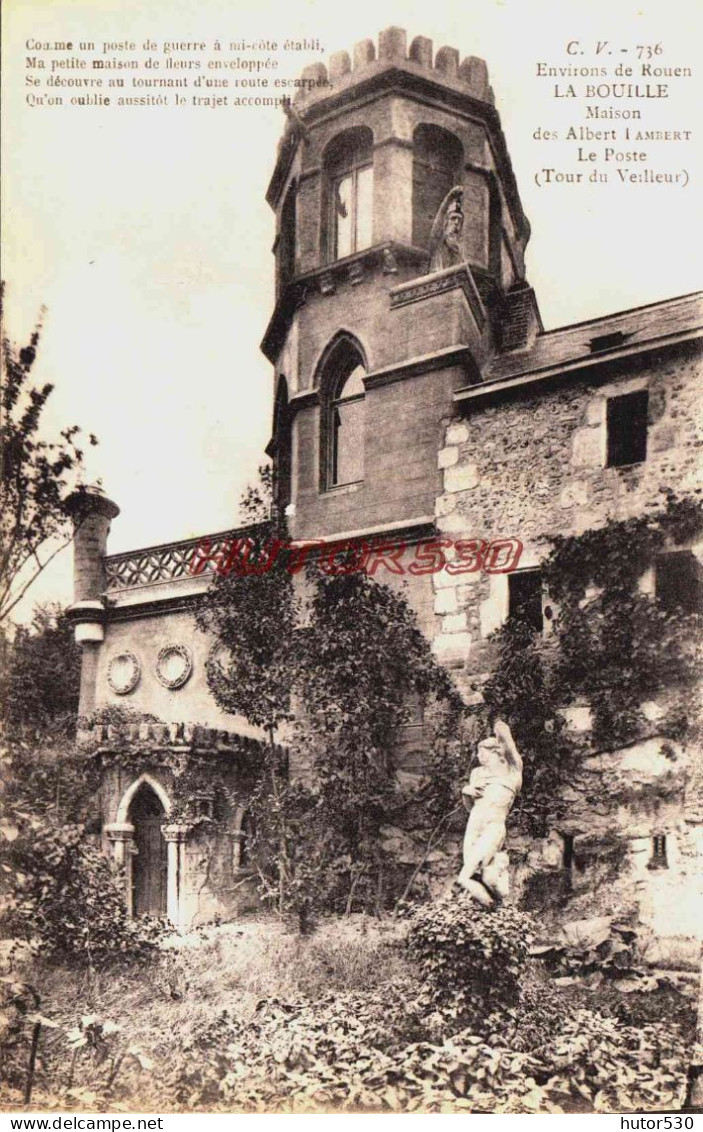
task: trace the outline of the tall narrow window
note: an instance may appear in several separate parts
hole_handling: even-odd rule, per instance
[[[416,247],[427,248],[432,225],[439,209],[449,190],[463,182],[463,148],[461,143],[452,133],[439,127],[421,124],[416,128],[413,140],[413,153],[412,242]]]
[[[655,835],[652,839],[651,854],[649,864],[649,868],[668,868],[666,835],[659,835]]]
[[[295,185],[289,188],[285,198],[281,213],[278,253],[279,275],[279,283],[282,288],[292,279],[295,273],[296,239],[296,200]]]
[[[363,479],[364,378],[365,372],[362,365],[357,365],[341,386],[332,404],[332,456],[331,485],[335,486],[355,482]]]
[[[508,575],[509,595],[509,604],[508,613],[509,619],[523,624],[536,632],[542,632],[544,627],[542,574],[539,570],[521,570]]]
[[[324,362],[320,383],[322,398],[321,439],[321,486],[323,490],[360,481],[364,474],[364,415],[365,393],[364,381],[366,370],[360,351],[348,337],[341,335]]]
[[[328,148],[324,160],[326,184],[326,212],[324,236],[327,260],[331,262],[371,246],[373,238],[373,135],[367,127],[360,127],[346,131],[335,139]]]
[[[286,378],[280,375],[278,383],[274,412],[274,430],[272,442],[267,452],[273,457],[273,500],[279,515],[284,514],[286,508],[291,501],[292,487],[292,423],[289,411]]]
[[[647,454],[647,432],[648,392],[643,390],[607,399],[607,466],[625,466],[645,461]]]

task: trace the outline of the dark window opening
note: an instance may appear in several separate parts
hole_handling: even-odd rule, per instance
[[[342,337],[331,352],[325,364],[321,384],[323,399],[321,423],[321,489],[325,490],[362,481],[364,476],[365,378],[366,371],[359,351],[348,338]]]
[[[652,852],[649,864],[651,868],[668,868],[666,837],[665,835],[655,835],[652,839]]]
[[[616,331],[591,338],[589,345],[592,353],[615,348],[627,341],[631,335],[620,331]]]
[[[419,125],[415,131],[413,142],[412,241],[416,247],[427,248],[431,229],[439,208],[449,191],[463,181],[463,148],[461,143],[452,133],[439,127],[428,125]]]
[[[659,555],[655,564],[655,594],[657,602],[667,613],[703,613],[703,567],[691,550],[669,552]]]
[[[572,872],[574,861],[574,835],[570,834],[562,834],[563,851],[562,864],[565,871]]]
[[[543,603],[543,588],[541,572],[537,570],[525,570],[508,574],[509,596],[508,619],[522,624],[534,631],[541,633],[544,626]]]
[[[294,277],[295,271],[296,243],[296,196],[295,189],[293,185],[288,191],[282,209],[278,251],[279,263],[279,274],[280,286],[284,287]]]
[[[365,371],[360,364],[352,372],[343,384],[332,404],[332,453],[331,484],[335,486],[360,481],[363,477],[363,469],[364,388],[363,381]]]
[[[607,399],[607,466],[625,466],[645,461],[647,453],[647,432],[648,392],[644,390]]]
[[[561,834],[562,842],[562,860],[563,880],[565,891],[567,892],[571,891],[573,881],[574,861],[574,834]]]
[[[288,405],[286,378],[282,375],[279,379],[274,414],[273,484],[273,498],[275,507],[279,515],[284,513],[292,498],[292,423]]]
[[[251,866],[252,850],[252,839],[255,833],[253,821],[249,813],[247,812],[243,815],[240,832],[239,868],[245,868]]]
[[[359,127],[345,132],[335,139],[328,148],[324,160],[325,170],[326,214],[323,234],[326,260],[331,262],[371,246],[373,238],[373,135],[367,127]]]

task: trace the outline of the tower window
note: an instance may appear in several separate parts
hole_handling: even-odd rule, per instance
[[[412,241],[416,247],[427,248],[432,225],[440,206],[451,189],[463,181],[463,148],[461,142],[452,133],[439,127],[421,124],[415,130],[413,147]]]
[[[284,376],[279,376],[274,413],[274,432],[271,453],[273,457],[273,499],[279,514],[283,514],[291,499],[292,473],[292,423],[288,407],[287,384]]]
[[[657,602],[666,611],[672,613],[701,613],[703,609],[703,567],[691,550],[684,550],[665,553],[658,556],[655,565],[655,593]]]
[[[509,620],[522,624],[536,632],[541,633],[544,627],[543,600],[543,589],[542,576],[540,570],[519,570],[508,575],[509,598],[508,613]]]
[[[645,461],[647,453],[647,432],[648,392],[644,390],[610,398],[607,402],[607,466],[625,466]]]
[[[326,248],[326,259],[330,262],[352,254],[371,245],[373,237],[373,135],[367,127],[361,127],[345,131],[332,142],[325,155],[326,220],[323,235]]]
[[[321,435],[321,486],[323,490],[362,481],[364,473],[364,412],[365,396],[364,379],[366,371],[360,352],[349,338],[342,336],[334,346],[324,363],[321,381],[322,402]]]
[[[279,277],[279,283],[282,288],[292,279],[295,273],[296,239],[296,196],[295,187],[291,186],[286,195],[281,213],[280,229],[278,251]]]
[[[364,374],[363,366],[358,365],[344,381],[332,403],[332,454],[331,485],[335,486],[363,480]]]

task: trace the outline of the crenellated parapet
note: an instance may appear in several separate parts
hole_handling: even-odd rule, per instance
[[[425,36],[416,36],[408,46],[405,28],[389,27],[380,32],[377,44],[369,37],[354,45],[351,54],[344,50],[331,55],[328,66],[319,61],[305,67],[301,75],[302,82],[295,100],[297,106],[307,106],[329,93],[331,88],[336,91],[350,87],[389,67],[399,67],[411,73],[430,77],[433,81],[461,89],[473,97],[492,104],[495,100],[489,83],[486,61],[474,56],[467,56],[462,59],[459,50],[451,46],[441,46],[434,52],[433,41]]]
[[[225,753],[250,758],[260,756],[261,742],[255,738],[237,732],[184,722],[172,722],[168,723],[136,721],[117,723],[86,723],[79,729],[79,740],[82,747],[94,747],[97,751],[116,751],[137,746],[146,753],[166,750],[189,753]]]
[[[370,38],[302,69],[293,101],[285,106],[286,125],[266,198],[276,214],[277,305],[263,348],[273,361],[299,308],[317,294],[326,299],[338,292],[338,305],[358,302],[362,285],[371,279],[374,294],[432,271],[432,231],[448,192],[458,189],[463,209],[463,229],[455,261],[468,263],[483,297],[500,296],[525,279],[524,252],[530,235],[484,61],[447,44],[435,48],[429,37],[417,36],[409,43],[405,29],[391,26],[381,32],[376,43]],[[392,261],[396,280],[389,279],[388,263]]]

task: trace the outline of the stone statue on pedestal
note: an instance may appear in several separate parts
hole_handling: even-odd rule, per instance
[[[462,789],[462,800],[469,813],[463,844],[463,866],[456,882],[481,904],[488,907],[493,905],[495,897],[504,898],[509,891],[508,854],[502,850],[506,836],[506,821],[515,799],[521,788],[523,763],[507,723],[497,719],[494,728],[494,736],[478,743],[477,754],[479,764],[471,773],[468,784]]]
[[[432,225],[429,240],[429,273],[440,271],[463,262],[462,234],[464,222],[463,201],[464,189],[460,186],[455,186],[448,193],[442,202]]]

